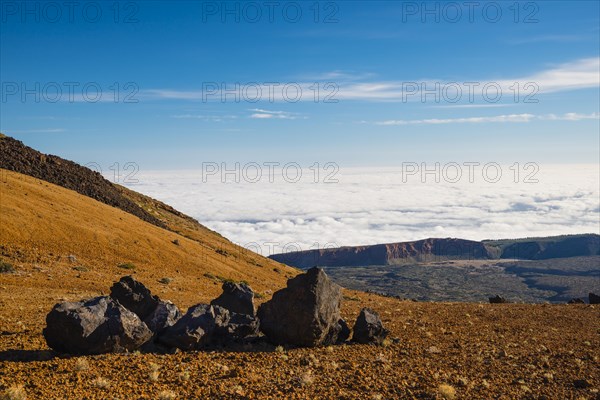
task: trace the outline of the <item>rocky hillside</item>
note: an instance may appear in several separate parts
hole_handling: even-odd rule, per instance
[[[518,259],[533,260],[600,255],[600,236],[596,234],[584,234],[539,238],[499,240],[482,242],[451,238],[431,238],[417,241],[365,246],[355,246],[277,254],[270,256],[273,260],[300,268],[309,268],[313,266],[324,266],[328,267],[345,266],[392,265],[411,263],[452,260]]]
[[[309,268],[315,266],[355,266],[399,264],[418,261],[428,261],[440,259],[489,259],[497,257],[497,249],[489,248],[480,242],[452,238],[442,239],[431,238],[417,241],[366,246],[344,247],[329,249],[313,250],[272,255],[270,258],[283,263],[300,268]]]
[[[164,227],[163,223],[123,194],[115,185],[103,178],[101,174],[68,160],[52,155],[44,154],[25,145],[21,142],[3,134],[0,138],[0,168],[13,171],[40,179],[77,192],[81,194],[92,198],[103,203],[120,209],[154,225]]]

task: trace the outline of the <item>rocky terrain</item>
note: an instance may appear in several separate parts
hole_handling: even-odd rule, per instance
[[[309,268],[315,266],[329,267],[346,266],[392,265],[413,264],[419,262],[437,262],[449,260],[523,259],[538,260],[567,257],[600,255],[600,235],[594,234],[563,236],[541,238],[513,239],[481,242],[452,238],[431,238],[417,241],[363,246],[353,246],[276,254],[270,256],[273,260],[300,268]]]
[[[94,192],[82,187],[69,188],[69,179],[60,176],[53,182],[0,168],[0,398],[5,399],[415,399],[600,399],[600,310],[597,304],[494,304],[414,302],[336,287],[316,274],[299,275],[300,271],[240,248],[182,214],[153,199],[112,185],[122,196],[160,221],[163,227],[136,214],[94,198]],[[256,332],[251,319],[233,314],[251,316],[256,307],[265,324],[256,341],[249,337]],[[316,325],[304,331],[290,319],[295,312]],[[61,168],[57,163],[28,169],[34,176],[38,168]],[[224,343],[222,337],[237,337],[242,332],[243,340]],[[254,303],[249,306],[247,286],[253,289]],[[86,321],[86,329],[80,330],[73,321]],[[5,159],[24,159],[14,153]],[[9,151],[27,151],[18,146]]]
[[[378,310],[386,328],[390,330],[387,340],[380,345],[346,344],[313,348],[299,348],[261,343],[237,348],[179,352],[168,354],[138,352],[87,356],[61,356],[48,348],[42,335],[46,314],[56,301],[67,298],[76,300],[109,292],[108,284],[101,283],[92,289],[78,289],[76,274],[64,279],[64,288],[60,290],[38,289],[35,303],[30,302],[31,292],[22,292],[17,289],[45,279],[41,273],[31,270],[31,276],[1,276],[2,334],[0,338],[0,391],[22,389],[30,399],[104,399],[108,398],[131,399],[283,399],[598,399],[600,386],[600,308],[590,305],[544,305],[449,303],[416,303],[345,290],[341,313],[343,318],[353,321],[364,306]],[[198,290],[185,290],[180,296],[182,310],[200,301],[208,303],[213,296]]]
[[[378,265],[343,267],[324,267],[332,279],[344,287],[422,301],[480,302],[495,294],[500,293],[512,302],[539,303],[549,302],[558,303],[565,303],[574,298],[586,298],[589,292],[600,293],[600,256],[590,256],[536,260],[454,260],[396,265]]]

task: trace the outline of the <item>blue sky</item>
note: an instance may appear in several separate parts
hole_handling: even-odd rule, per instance
[[[195,168],[205,161],[270,161],[310,163],[330,161],[352,166],[398,165],[404,161],[475,161],[559,163],[599,163],[600,2],[594,1],[482,2],[470,11],[464,2],[280,2],[277,7],[268,2],[207,2],[192,1],[81,2],[69,9],[64,2],[3,2],[0,44],[2,93],[0,130],[38,149],[84,163],[136,162],[146,170]],[[222,102],[217,84],[232,88],[240,84],[240,102],[230,95]],[[303,91],[296,103],[282,97],[281,87]],[[465,82],[475,82],[472,99],[467,95]],[[259,84],[263,94],[253,103],[256,89]],[[421,86],[433,91],[422,100]],[[514,99],[515,82],[520,86],[520,98]],[[102,94],[100,101],[92,102],[98,88]],[[463,91],[458,101],[454,101],[457,86]],[[499,88],[502,94],[496,102],[492,93]],[[92,94],[85,98],[82,88],[87,85]],[[267,83],[275,89],[270,102]],[[319,87],[319,101],[314,102],[315,87]],[[483,98],[483,86],[493,91]],[[325,95],[333,93],[332,102],[325,102]],[[68,85],[75,88],[71,99]]]

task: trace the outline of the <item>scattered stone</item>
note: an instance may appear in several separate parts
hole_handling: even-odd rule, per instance
[[[575,388],[580,389],[586,389],[591,387],[592,385],[588,380],[584,379],[578,379],[573,382]]]
[[[61,353],[78,354],[99,354],[103,353],[132,351],[137,349],[152,338],[152,333],[136,314],[130,311],[111,298],[102,296],[83,302],[66,302],[57,304],[46,317],[47,327],[43,330],[43,334],[49,347]]]
[[[180,241],[177,239],[175,239],[171,242],[174,244],[178,246],[180,246]]]
[[[358,343],[366,344],[371,343],[381,344],[387,336],[388,332],[383,326],[383,324],[380,318],[376,312],[368,308],[363,308],[358,317],[354,326],[352,340]]]
[[[210,302],[211,305],[217,305],[235,313],[249,315],[254,317],[256,313],[255,307],[253,302],[254,296],[254,292],[248,284],[244,283],[236,283],[227,281],[222,284],[223,293],[217,298]]]
[[[569,300],[567,304],[585,304],[585,301],[583,299],[579,298],[574,298],[570,300]]]
[[[494,304],[499,304],[508,303],[508,301],[504,298],[498,295],[489,298],[489,303]]]
[[[590,292],[589,295],[589,304],[600,304],[600,296]]]
[[[317,267],[309,269],[306,273],[288,280],[287,287],[274,293],[271,300],[261,305],[258,311],[258,317],[260,321],[260,328],[270,341],[276,344],[289,344],[308,347],[333,344],[343,340],[343,326],[340,322],[340,304],[342,296],[340,286],[332,282],[323,270]]]

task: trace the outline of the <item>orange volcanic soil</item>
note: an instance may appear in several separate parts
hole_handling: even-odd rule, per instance
[[[315,349],[276,348],[267,344],[241,347],[230,351],[182,352],[164,355],[140,353],[77,357],[59,355],[49,350],[42,335],[46,315],[55,303],[107,294],[112,283],[124,275],[132,274],[162,298],[173,301],[183,310],[192,305],[211,300],[221,292],[221,279],[246,280],[264,301],[298,271],[238,247],[222,237],[152,199],[121,188],[126,195],[165,223],[170,230],[157,227],[125,212],[48,182],[0,169],[0,261],[14,265],[15,273],[0,273],[0,397],[46,399],[394,399],[600,399],[600,307],[592,305],[428,303],[411,302],[346,290],[341,314],[352,324],[361,307],[368,306],[378,311],[391,334],[383,346],[347,344]],[[134,269],[120,268],[125,262],[134,265]],[[167,284],[158,281],[165,277],[173,279]]]

